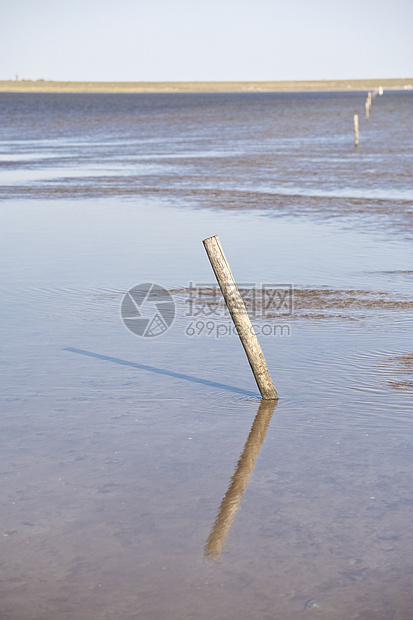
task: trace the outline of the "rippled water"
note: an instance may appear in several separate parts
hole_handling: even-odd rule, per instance
[[[365,93],[172,95],[0,94],[1,347],[2,383],[2,504],[0,616],[4,620],[179,619],[292,619],[307,617],[364,620],[409,620],[412,606],[411,437],[413,379],[411,221],[413,194],[411,176],[413,111],[411,93],[386,93],[374,100],[368,123],[362,118]],[[262,404],[245,356],[220,299],[201,240],[218,233],[235,277],[242,289],[280,398],[276,406]],[[174,323],[164,334],[150,339],[134,335],[123,326],[119,310],[126,290],[141,282],[156,282],[171,292],[177,308]],[[292,290],[292,306],[256,310],[251,290],[259,295],[264,285],[269,291]],[[360,114],[360,146],[353,147],[352,114]]]

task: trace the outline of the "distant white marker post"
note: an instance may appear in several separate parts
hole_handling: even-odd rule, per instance
[[[354,114],[354,145],[357,146],[359,145],[359,127],[358,114]]]

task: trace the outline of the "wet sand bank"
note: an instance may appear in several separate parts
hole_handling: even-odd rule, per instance
[[[253,81],[249,82],[233,81],[212,81],[172,82],[95,82],[39,80],[6,80],[0,81],[0,91],[21,92],[101,92],[107,93],[160,92],[194,93],[199,92],[279,92],[302,91],[328,91],[367,90],[381,87],[387,90],[396,90],[413,87],[413,78],[404,78],[394,79],[382,78],[384,79],[348,80],[322,80],[300,81]]]

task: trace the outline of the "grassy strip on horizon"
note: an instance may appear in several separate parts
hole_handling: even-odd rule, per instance
[[[91,82],[69,81],[23,80],[0,80],[0,92],[68,92],[79,93],[83,92],[128,93],[148,92],[152,93],[163,92],[175,93],[197,92],[265,92],[316,91],[333,91],[366,90],[381,87],[388,90],[413,89],[413,78],[402,78],[398,79],[334,80],[290,81],[219,81],[165,82]]]

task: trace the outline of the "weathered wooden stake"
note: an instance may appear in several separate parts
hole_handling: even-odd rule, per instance
[[[366,120],[369,120],[369,115],[370,105],[372,105],[368,102],[372,100],[366,99],[365,106],[365,116]]]
[[[203,240],[203,243],[233,321],[243,346],[262,397],[267,400],[277,400],[278,396],[266,364],[264,356],[248,315],[245,305],[235,283],[228,263],[225,256],[218,236],[214,236]]]
[[[355,146],[358,146],[359,144],[359,131],[358,114],[354,114],[354,136]]]

